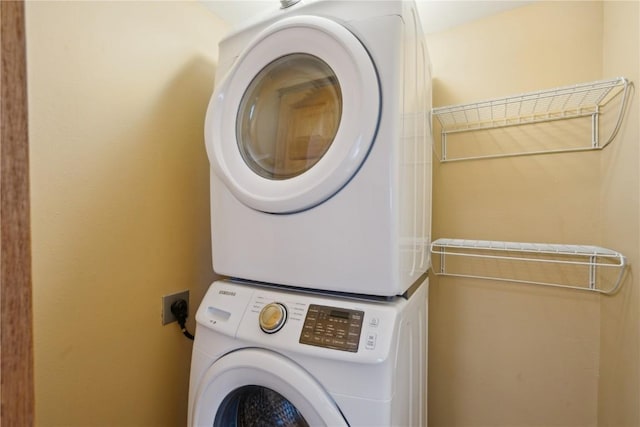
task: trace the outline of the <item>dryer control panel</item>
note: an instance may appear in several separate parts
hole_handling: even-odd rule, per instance
[[[308,308],[299,341],[300,343],[352,352],[357,352],[362,328],[362,323],[364,315],[363,311],[312,304]]]

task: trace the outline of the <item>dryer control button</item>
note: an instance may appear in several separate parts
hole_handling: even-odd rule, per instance
[[[270,303],[263,307],[259,315],[259,325],[262,330],[267,333],[274,333],[280,330],[284,325],[287,319],[287,311],[285,305],[275,302],[274,303]]]

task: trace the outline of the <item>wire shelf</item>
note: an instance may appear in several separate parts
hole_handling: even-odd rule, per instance
[[[435,108],[432,113],[441,125],[441,161],[469,160],[474,158],[497,157],[537,154],[548,152],[557,152],[602,149],[612,141],[620,126],[626,103],[630,83],[624,76],[613,79],[586,83],[540,91],[473,103]],[[447,155],[447,135],[457,133],[531,124],[584,117],[592,117],[591,142],[579,150],[574,147],[542,148],[538,151],[513,152],[457,158]],[[623,95],[615,127],[603,144],[598,136],[600,109],[621,94]]]
[[[433,268],[434,274],[441,275],[485,279],[591,291],[606,294],[614,294],[620,286],[626,265],[626,259],[620,252],[596,246],[475,240],[440,238],[431,243],[432,261],[436,255],[438,265]],[[561,281],[539,280],[540,276],[547,279],[551,276],[566,279],[571,275],[585,280],[583,284],[566,283]],[[452,257],[461,257],[460,261],[452,263],[448,261]],[[521,273],[513,275],[514,271]]]

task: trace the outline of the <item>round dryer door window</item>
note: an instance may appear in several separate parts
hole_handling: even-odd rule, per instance
[[[312,168],[326,153],[336,136],[342,113],[342,95],[338,80],[332,69],[322,59],[306,54],[296,53],[279,58],[268,65],[254,78],[242,99],[238,113],[236,136],[240,152],[246,164],[257,174],[265,178],[278,180],[292,178],[301,174]]]
[[[365,160],[376,136],[380,112],[380,87],[374,64],[361,42],[345,27],[330,19],[314,16],[297,16],[281,20],[262,31],[248,46],[216,89],[209,105],[205,128],[207,151],[214,171],[233,195],[246,206],[268,213],[291,213],[313,208],[330,198],[349,182]]]

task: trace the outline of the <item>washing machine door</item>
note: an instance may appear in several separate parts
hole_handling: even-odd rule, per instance
[[[293,361],[267,350],[250,348],[232,352],[219,359],[207,370],[198,387],[195,397],[192,418],[192,426],[236,427],[265,426],[299,427],[318,426],[349,426],[332,399],[317,381]]]
[[[212,168],[238,200],[254,209],[271,213],[289,213],[304,210],[322,203],[342,188],[358,170],[371,148],[377,131],[380,112],[380,90],[378,76],[369,54],[355,35],[337,22],[317,16],[297,16],[281,20],[262,31],[239,57],[222,82],[218,84],[209,104],[205,127],[205,140]]]

